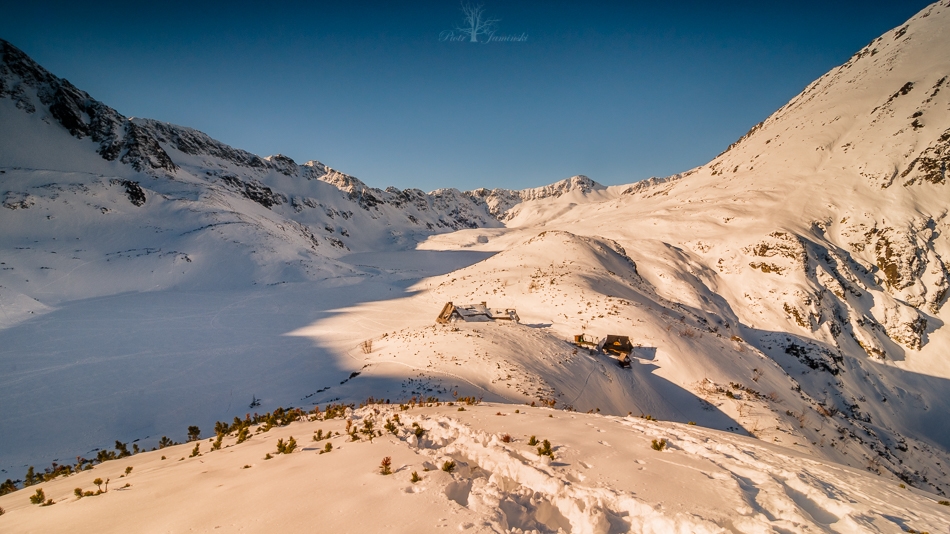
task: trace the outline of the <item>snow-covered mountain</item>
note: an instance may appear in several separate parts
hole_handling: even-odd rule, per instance
[[[23,243],[57,236],[60,242],[76,240],[92,228],[112,241],[99,250],[89,250],[87,241],[77,261],[97,261],[111,254],[151,258],[121,267],[123,271],[176,271],[150,283],[150,287],[204,287],[225,282],[214,277],[215,265],[229,261],[245,264],[243,276],[225,281],[230,284],[275,283],[344,275],[348,270],[332,260],[348,252],[412,246],[432,233],[468,228],[501,226],[499,220],[518,198],[545,198],[576,189],[588,190],[600,186],[581,176],[544,188],[522,192],[504,190],[464,192],[449,188],[427,193],[417,190],[377,189],[314,160],[301,165],[282,155],[262,157],[223,144],[196,130],[148,119],[130,119],[41,67],[11,44],[0,40],[0,163],[3,167],[3,248],[18,250],[8,270],[21,270],[22,278],[8,272],[0,284],[9,291],[36,297],[38,285],[46,298],[93,296],[143,288],[139,280],[118,281],[128,275],[108,275],[109,289],[93,280],[77,285],[78,272],[48,256],[70,251],[28,252]],[[70,270],[73,287],[65,292],[55,281],[63,270]]]
[[[613,368],[600,372],[558,355],[554,366],[571,363],[584,385],[567,386],[552,370],[538,371],[536,353],[509,349],[503,379],[462,375],[503,397],[510,391],[555,390],[559,401],[583,410],[598,408],[612,413],[641,412],[681,421],[694,419],[698,400],[713,403],[738,425],[761,438],[810,447],[813,454],[838,462],[896,475],[915,485],[943,493],[948,489],[947,461],[950,373],[947,296],[950,249],[946,170],[950,138],[950,93],[944,85],[950,72],[950,5],[936,3],[864,48],[847,63],[824,76],[707,165],[673,177],[589,191],[582,198],[525,199],[507,211],[505,230],[469,230],[431,237],[421,248],[440,250],[459,248],[501,251],[488,260],[426,282],[416,300],[430,300],[419,308],[433,309],[441,301],[486,301],[517,308],[521,317],[563,340],[575,334],[631,334],[637,344],[656,350],[649,374],[634,366],[634,381],[621,386],[628,396],[611,392],[630,377]],[[697,397],[687,404],[642,379],[660,377]],[[314,338],[327,335],[353,316],[345,315],[314,326]],[[434,331],[435,354],[450,354],[452,344]],[[450,371],[435,357],[414,364]],[[558,350],[538,347],[545,361]],[[724,394],[746,391],[743,402]],[[630,260],[626,268],[617,263],[615,253]],[[411,352],[411,345],[394,349],[395,355]],[[381,345],[380,359],[393,358]],[[711,416],[700,423],[716,426]]]
[[[541,404],[620,415],[632,413],[751,436],[821,461],[846,465],[941,495],[950,491],[950,371],[947,299],[950,277],[947,165],[950,151],[950,1],[932,5],[815,82],[707,165],[673,176],[606,188],[583,176],[529,190],[380,190],[313,160],[301,166],[281,155],[264,158],[227,146],[196,130],[145,119],[128,119],[38,66],[11,45],[0,42],[0,179],[5,209],[1,209],[0,340],[16,367],[4,385],[0,405],[41,389],[47,397],[16,402],[17,415],[0,414],[0,434],[15,436],[7,467],[47,458],[29,447],[44,430],[27,423],[44,413],[66,428],[86,405],[117,415],[95,423],[98,434],[68,427],[79,444],[46,449],[48,455],[73,454],[118,439],[153,441],[173,427],[242,415],[253,391],[270,408],[374,397],[400,399],[456,392],[501,402]],[[446,301],[516,308],[522,323],[437,325],[433,321]],[[630,370],[569,343],[579,333],[598,339],[610,334],[627,335],[637,346]],[[113,401],[97,398],[99,383],[50,391],[49,381],[92,375],[114,359],[129,367],[103,374],[117,390]],[[167,333],[124,338],[98,360],[94,331],[121,338],[130,316]],[[196,333],[175,314],[194,292],[214,290],[189,308]],[[123,401],[150,415],[145,422],[123,412]],[[157,377],[175,377],[173,396]],[[154,388],[162,406],[143,401]],[[203,335],[216,342],[195,349]]]

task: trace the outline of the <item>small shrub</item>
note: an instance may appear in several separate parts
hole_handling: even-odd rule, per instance
[[[442,470],[448,473],[452,473],[456,467],[456,462],[448,460],[444,462],[442,466]]]
[[[243,467],[243,469],[247,469],[252,467],[251,465],[247,464],[246,463]]]
[[[320,454],[328,453],[332,451],[332,443],[330,443],[328,442],[325,446],[323,450],[320,451]]]
[[[196,442],[195,446],[191,453],[189,457],[195,457],[200,455],[199,449],[200,447],[200,442]]]
[[[385,429],[393,434],[397,434],[397,428],[395,424],[391,419],[387,419],[386,425],[383,425]]]
[[[102,492],[102,488],[101,487],[103,483],[103,480],[100,478],[96,478],[93,482],[94,486],[95,484],[101,493]]]
[[[942,501],[938,501],[938,504],[946,506],[950,506],[950,500],[940,500]]]
[[[162,449],[170,446],[175,445],[175,442],[166,436],[162,436],[162,437],[159,442],[159,449]]]
[[[537,436],[531,435],[528,441],[528,445],[530,446],[534,446],[538,444],[538,441],[536,437]]]
[[[166,456],[163,455],[161,458],[161,460],[166,460]]]
[[[1,506],[0,509],[0,516],[4,515],[5,511]]]
[[[125,470],[125,475],[129,475],[132,472],[133,468],[132,466],[127,466]]]
[[[550,440],[544,439],[541,446],[537,448],[539,456],[548,456],[553,459],[553,451],[551,447]]]
[[[414,429],[413,433],[417,438],[421,438],[425,432],[425,430],[420,426],[416,423],[413,423]]]
[[[7,480],[0,485],[0,496],[8,494],[13,492],[17,490],[16,484],[12,480],[8,478]]]
[[[387,456],[382,459],[380,466],[380,471],[382,475],[388,475],[392,474],[391,463],[391,457]]]
[[[238,433],[236,443],[241,444],[249,438],[249,427],[245,426],[242,426]]]
[[[29,498],[32,504],[41,504],[46,501],[46,497],[42,488],[37,488],[36,493]]]
[[[223,438],[225,434],[223,433],[218,433],[216,437],[216,438],[212,444],[212,450],[220,450],[222,445]]]
[[[411,475],[410,481],[413,483],[416,483],[422,480],[422,479],[418,474],[416,471],[413,471]]]
[[[200,428],[197,426],[189,426],[187,431],[188,435],[188,441],[197,441],[200,436]]]
[[[651,446],[652,450],[661,451],[665,449],[667,445],[667,440],[663,439],[658,440],[653,438]]]
[[[686,424],[693,426],[697,425],[696,424],[694,421],[690,421]]]
[[[269,453],[267,453],[264,458],[264,460],[269,460],[273,458],[273,456]]]
[[[501,441],[505,443],[509,443],[513,440],[512,439],[511,435],[506,433],[501,437]]]
[[[282,438],[278,440],[277,445],[277,454],[290,454],[296,449],[297,443],[293,437],[291,436],[286,444]]]
[[[458,411],[466,411],[464,407],[460,406],[457,410]]]
[[[516,409],[515,412],[517,414],[521,413],[520,412],[520,409]]]
[[[77,488],[74,489],[74,495],[78,498],[76,499],[84,497],[83,496],[83,492],[82,489],[77,487]]]

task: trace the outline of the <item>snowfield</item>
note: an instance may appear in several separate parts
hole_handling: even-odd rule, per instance
[[[80,530],[406,530],[585,532],[944,532],[949,522],[950,411],[950,227],[947,170],[950,152],[950,1],[941,0],[877,39],[815,82],[708,164],[670,177],[606,187],[582,175],[527,190],[381,190],[314,160],[301,165],[282,155],[259,157],[186,127],[123,115],[42,68],[8,42],[0,41],[0,465],[0,477],[22,488],[27,468],[74,464],[110,452],[115,441],[145,451],[183,437],[191,424],[204,429],[255,413],[388,399],[328,421],[297,422],[260,432],[238,445],[234,428],[218,450],[182,444],[96,464],[95,469],[41,483],[53,507],[28,504],[33,487],[0,496],[0,530],[48,532],[68,523]],[[520,321],[435,323],[447,302],[517,310]],[[607,353],[573,342],[579,337],[628,336],[634,347],[628,369]],[[398,403],[430,398],[480,398],[483,404],[399,408]],[[112,479],[108,494],[77,498],[72,489],[91,490],[95,478]],[[309,436],[320,429],[336,431],[329,454]],[[277,454],[277,439],[294,435],[300,446],[289,455]],[[349,441],[346,423],[384,433]],[[552,456],[539,455],[532,434],[553,444]],[[394,475],[380,475],[379,461],[391,456]],[[129,488],[115,485],[128,466]]]
[[[111,461],[88,471],[43,484],[44,495],[56,503],[45,508],[29,504],[24,491],[0,497],[5,529],[18,532],[52,532],[67,524],[72,531],[124,532],[309,530],[314,528],[337,532],[417,532],[421,531],[606,533],[821,532],[856,533],[910,531],[943,532],[949,512],[933,495],[893,483],[884,485],[879,477],[858,470],[817,461],[792,450],[750,438],[692,426],[627,417],[593,415],[489,402],[475,406],[458,403],[409,407],[380,404],[346,412],[345,418],[297,422],[260,432],[255,424],[246,442],[237,445],[234,435],[224,438],[218,451],[209,438]],[[94,478],[109,479],[108,493],[76,499],[73,489],[95,490]],[[298,445],[290,454],[276,454],[278,440],[286,443],[292,437]],[[551,444],[551,457],[537,454],[545,439]],[[381,474],[381,462],[390,457],[392,475]],[[653,441],[665,440],[666,446],[655,451]],[[447,461],[455,463],[451,472],[442,470]],[[357,442],[346,432],[349,420]],[[528,445],[533,435],[539,444]]]

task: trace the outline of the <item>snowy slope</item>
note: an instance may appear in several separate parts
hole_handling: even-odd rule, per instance
[[[261,432],[255,424],[247,441],[238,445],[233,433],[221,440],[221,449],[212,451],[212,439],[197,441],[198,457],[190,443],[103,463],[96,468],[0,497],[3,528],[23,533],[56,531],[66,524],[72,531],[123,532],[309,530],[315,528],[336,532],[545,532],[600,533],[839,532],[846,533],[943,532],[948,512],[932,495],[881,480],[858,470],[821,463],[800,453],[759,441],[692,426],[650,421],[632,417],[605,417],[499,404],[415,407],[401,410],[394,405],[376,405],[348,412],[344,418],[298,422]],[[108,492],[77,499],[73,489],[96,492],[95,478],[109,479]],[[28,499],[39,487],[54,504],[44,507],[30,504]],[[277,443],[292,438],[299,444],[291,454],[276,454]],[[532,437],[551,443],[551,457],[540,455]],[[389,457],[392,473],[384,476],[379,465]],[[346,434],[351,421],[356,432],[356,441]],[[662,451],[653,450],[652,441],[666,442]],[[455,465],[449,473],[441,468],[449,461]]]
[[[394,309],[430,309],[429,322],[442,302],[489,302],[491,306],[516,307],[525,322],[541,326],[555,344],[580,333],[629,335],[656,354],[650,373],[692,394],[685,407],[733,383],[754,390],[748,407],[736,406],[719,391],[720,410],[748,433],[805,444],[819,457],[898,477],[932,491],[946,493],[950,372],[947,297],[950,250],[946,169],[950,94],[941,81],[950,75],[950,9],[946,2],[931,6],[819,80],[709,164],[674,177],[595,191],[577,203],[567,195],[538,202],[527,201],[509,209],[505,229],[480,229],[433,236],[420,249],[503,251],[483,262],[415,287],[424,292],[409,299],[426,304],[392,303],[355,309],[352,313],[394,316]],[[658,397],[650,387],[624,388],[630,395],[580,396],[545,371],[560,402],[582,410],[597,408],[615,413],[652,413],[683,422],[697,416],[685,411],[683,398]],[[343,338],[349,314],[313,325],[314,339]],[[514,347],[500,359],[519,370],[517,389],[538,381]],[[580,367],[573,374],[598,379],[596,391],[610,391],[615,377]],[[421,367],[443,369],[436,356],[448,348],[436,347]],[[622,250],[632,263],[621,267],[604,250]],[[503,399],[505,391],[487,376],[478,382]],[[402,349],[402,359],[415,359],[415,350]],[[698,423],[716,427],[715,420],[699,417]]]
[[[747,531],[807,530],[868,531],[919,527],[905,515],[845,511],[842,504],[874,484],[854,473],[856,486],[828,486],[842,465],[880,476],[875,507],[900,483],[945,496],[950,489],[950,394],[947,289],[950,285],[946,168],[950,139],[950,3],[943,0],[876,40],[819,80],[707,165],[671,177],[606,188],[581,175],[530,191],[378,190],[315,161],[300,165],[281,155],[263,158],[226,146],[195,130],[144,119],[126,119],[22,57],[5,42],[0,67],[0,181],[3,185],[0,356],[15,365],[3,384],[0,402],[18,409],[0,414],[0,433],[16,436],[2,466],[15,477],[28,464],[87,452],[116,438],[152,446],[162,434],[244,413],[250,395],[264,396],[262,409],[378,397],[473,395],[495,402],[527,403],[623,416],[632,413],[716,430],[685,429],[688,438],[735,444],[755,436],[763,448],[786,447],[790,455],[727,474],[750,522],[731,527],[706,513],[698,524]],[[522,324],[433,325],[446,301],[518,309]],[[818,506],[811,490],[760,476],[791,457],[827,463],[813,488],[824,487],[831,504]],[[638,346],[631,369],[568,342],[575,336],[628,335]],[[74,442],[46,445],[61,422]],[[104,401],[94,377],[102,376],[115,396]],[[28,424],[42,415],[59,417],[47,428]],[[92,407],[111,416],[87,423]],[[118,340],[97,357],[99,339]],[[138,316],[147,320],[148,330],[129,325]]]

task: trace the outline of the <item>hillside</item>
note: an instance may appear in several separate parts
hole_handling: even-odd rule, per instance
[[[941,531],[948,511],[929,494],[894,484],[882,484],[877,477],[861,471],[824,463],[768,443],[692,426],[622,417],[576,414],[540,408],[462,404],[400,408],[394,405],[375,405],[323,420],[327,412],[285,426],[249,424],[248,440],[238,445],[235,432],[221,438],[217,451],[212,438],[105,462],[94,469],[42,484],[43,495],[55,503],[45,507],[29,504],[26,493],[35,494],[36,486],[0,498],[0,506],[7,510],[0,523],[17,532],[48,532],[67,527],[75,531],[140,532],[235,530],[259,531],[324,529],[340,532],[372,531],[553,532],[591,533],[850,532]],[[277,454],[277,445],[297,442],[291,453]],[[391,474],[383,474],[381,464],[388,457]],[[550,456],[538,454],[546,441],[550,446]],[[75,488],[90,495],[77,499]]]
[[[0,252],[0,359],[11,371],[0,378],[0,435],[5,436],[1,473],[16,480],[29,466],[93,455],[117,439],[151,449],[165,435],[258,411],[385,398],[475,396],[509,413],[530,404],[568,410],[542,413],[593,424],[606,414],[641,441],[659,430],[677,434],[671,443],[716,465],[695,468],[687,457],[670,464],[734,484],[723,494],[749,523],[733,524],[709,511],[728,504],[711,499],[695,521],[666,511],[641,523],[659,531],[680,520],[683,530],[790,531],[879,531],[921,527],[909,516],[881,511],[900,501],[932,530],[940,513],[920,490],[945,497],[950,490],[950,381],[948,187],[946,172],[950,148],[950,2],[942,0],[861,49],[848,62],[824,75],[708,164],[673,176],[606,188],[583,175],[528,190],[380,190],[313,160],[302,166],[283,156],[260,157],[216,141],[202,132],[153,120],[127,118],[42,68],[8,43],[0,42]],[[516,523],[523,529],[617,531],[650,513],[610,487],[607,519],[561,519],[525,494],[512,500],[535,513]],[[434,323],[445,302],[516,309],[521,322]],[[596,340],[610,334],[628,335],[636,346],[631,367],[571,342],[580,333]],[[761,462],[734,469],[683,441],[751,450]],[[417,509],[426,518],[449,507],[484,528],[485,509],[461,511],[443,499]],[[580,485],[578,458],[598,447],[585,441],[560,480]],[[442,478],[438,491],[461,506],[456,490],[474,482]],[[786,461],[815,479],[763,476]],[[511,488],[497,478],[479,490],[503,501]],[[459,429],[458,414],[441,412],[441,429]],[[666,493],[648,506],[686,507]],[[637,480],[632,451],[621,471]],[[399,454],[407,439],[390,441],[386,454]],[[480,432],[496,432],[483,421],[465,420]],[[898,484],[915,488],[905,505]],[[672,479],[698,485],[696,474]]]

